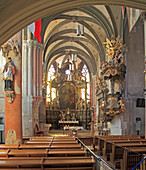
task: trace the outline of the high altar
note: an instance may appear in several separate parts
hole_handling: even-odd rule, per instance
[[[46,119],[47,123],[52,124],[52,128],[57,129],[63,124],[70,125],[76,125],[81,126],[85,129],[89,129],[90,127],[89,123],[91,122],[91,116],[93,111],[91,107],[89,96],[87,92],[87,86],[90,82],[86,79],[88,71],[87,68],[84,63],[75,56],[71,57],[70,58],[70,54],[64,63],[60,68],[58,63],[55,60],[54,65],[56,68],[52,77],[54,78],[48,80],[46,84],[49,85],[50,90],[50,94],[48,94],[49,98],[49,102],[47,102],[47,106]],[[52,99],[52,90],[55,89],[55,92],[56,98]],[[84,66],[84,71],[86,68],[86,72],[82,72],[83,68]],[[78,63],[78,67],[77,69],[76,63]],[[83,94],[84,91],[84,96]]]

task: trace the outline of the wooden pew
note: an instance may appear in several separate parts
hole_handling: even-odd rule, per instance
[[[78,145],[78,142],[77,141],[73,142],[49,142],[51,143],[45,142],[30,142],[32,141],[28,142],[27,141],[26,145],[48,145],[46,144],[50,145],[48,144],[53,145]]]
[[[136,152],[142,153],[140,154],[146,153],[146,149],[145,147],[141,147],[144,145],[140,144],[140,147],[136,147],[137,145],[137,143],[123,143],[122,147],[123,146],[128,144],[129,147],[126,147],[131,150],[127,150],[127,149],[114,144],[107,141],[104,141],[103,156],[106,160],[110,161],[110,162],[114,167],[118,169],[118,168],[126,170],[129,168],[129,170],[130,170],[130,168],[134,167],[137,163],[141,161],[142,157],[143,156],[137,153]],[[134,147],[130,147],[131,144]],[[130,161],[133,160],[135,161]],[[134,152],[132,152],[133,150]]]
[[[146,146],[146,143],[136,142],[133,143],[129,142],[127,143],[115,143],[116,145],[124,147],[137,147],[140,146],[138,147]]]
[[[31,145],[42,145],[49,144],[47,145],[51,144],[51,140],[50,142],[46,142],[38,141],[37,142],[33,141],[28,141],[24,144],[28,145],[26,144]]]
[[[11,150],[7,153],[7,157],[47,157],[48,155],[48,150],[46,149],[47,150],[43,150],[39,149],[41,150]]]
[[[144,155],[138,153],[128,150],[125,149],[124,151],[123,158],[121,161],[121,169],[123,169],[130,170],[138,164],[144,157]],[[138,169],[145,170],[146,168],[146,166],[144,164],[145,161],[139,165],[140,166],[136,168]]]
[[[44,168],[51,169],[62,169],[60,168],[69,169],[90,169],[94,170],[95,168],[95,161],[93,157],[92,158],[88,157],[52,157],[48,158],[41,158],[43,159],[38,158],[34,159],[29,158],[19,159],[21,158],[15,159],[9,159],[9,158],[5,160],[0,160],[0,168],[13,168],[17,169],[18,167],[21,168],[26,168],[24,169],[30,168],[34,169],[33,168],[37,169],[39,168],[46,169]]]
[[[71,149],[72,150],[68,149],[62,149],[64,150],[60,149],[51,149],[50,151],[49,149],[48,156],[50,157],[54,156],[55,157],[59,157],[60,156],[61,157],[66,156],[67,158],[67,156],[71,157],[78,156],[87,156],[87,152],[86,151],[81,149],[77,150]]]
[[[14,143],[14,145],[10,145],[0,144],[0,150],[3,149],[7,149],[5,150],[10,149],[18,149],[19,147],[19,145],[15,145]]]
[[[28,145],[22,144],[17,148],[20,150],[28,149],[32,149],[37,150],[42,149],[46,150],[44,149],[49,149],[50,147],[50,145],[49,144],[41,145],[30,145],[26,144]]]
[[[133,167],[139,162],[143,159],[143,155],[141,155],[146,153],[146,139],[142,138],[144,137],[140,135],[126,135],[124,136],[98,136],[96,139],[97,146],[96,147],[99,155],[100,154],[102,156],[113,165],[116,169],[120,169],[125,170],[129,169]],[[123,147],[120,147],[121,146]],[[138,154],[139,153],[141,154]]]
[[[115,143],[116,145],[128,148],[129,150],[130,148],[128,147],[139,147],[137,146],[142,147],[146,146],[146,140],[142,140],[144,139],[141,140],[137,141],[139,140],[134,141],[136,140],[132,141],[134,140],[130,141],[124,141],[122,144],[122,141],[116,142]],[[110,159],[109,156],[110,158],[110,154],[112,151],[112,144],[110,140],[110,142],[108,141],[104,141],[104,147],[102,148],[103,150],[103,156],[106,160],[110,160]],[[135,151],[137,152],[136,149]]]
[[[50,149],[81,149],[81,144],[70,144],[66,145],[62,144],[54,144],[52,143],[50,147]]]
[[[85,150],[81,149],[59,149],[51,150],[53,149],[49,150],[50,149],[43,150],[39,149],[41,150],[32,150],[28,149],[30,150],[0,150],[0,157],[6,157],[4,158],[13,157],[54,157],[52,156],[59,157],[68,156],[72,157],[77,156],[86,156],[87,154],[87,152]]]
[[[29,137],[29,139],[53,139],[55,137],[42,136],[37,137],[39,136],[32,136],[34,137]]]
[[[112,143],[105,141],[104,142],[104,147],[101,149],[103,149],[102,154],[105,160],[110,161],[110,153],[112,153]]]
[[[146,147],[142,146],[138,147],[130,147],[132,146],[126,148],[132,151],[137,152],[142,154],[146,154]],[[145,144],[145,146],[146,146],[146,145]]]
[[[79,143],[78,142],[77,140],[69,141],[71,140],[67,141],[68,140],[62,141],[64,140],[58,141],[54,141],[40,140],[29,140],[31,141],[27,141],[26,144],[33,143],[61,143],[66,144],[71,143],[69,144],[73,143],[71,144],[75,143]]]
[[[110,135],[108,136],[96,136],[97,138],[108,139],[143,139],[146,137],[143,135]]]
[[[2,168],[6,168],[15,169],[19,167],[19,169],[44,169],[49,167],[49,169],[61,169],[94,169],[95,167],[95,161],[93,158],[87,157],[86,158],[87,152],[81,148],[81,144],[77,144],[79,143],[74,139],[76,138],[67,138],[63,137],[59,138],[52,138],[52,140],[44,139],[42,136],[41,138],[33,139],[29,141],[27,141],[27,144],[19,145],[18,145],[11,147],[11,145],[4,145],[0,147],[4,150],[0,150],[1,154],[0,163],[0,169]],[[46,157],[42,159],[41,160],[42,157]],[[39,145],[35,145],[38,144],[39,142]],[[45,142],[47,143],[42,143]],[[10,148],[12,149],[7,149]]]
[[[51,139],[31,139],[28,141],[27,142],[31,141],[32,142],[51,142],[53,140]]]
[[[97,150],[97,153],[102,156],[103,155],[102,151],[103,152],[104,145],[104,141],[106,140],[99,138],[98,137],[98,141],[96,147],[95,145],[95,150]]]

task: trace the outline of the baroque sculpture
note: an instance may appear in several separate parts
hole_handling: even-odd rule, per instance
[[[125,75],[126,71],[125,60],[122,49],[125,45],[120,37],[119,36],[115,39],[113,36],[110,40],[106,38],[106,42],[104,43],[106,46],[106,50],[107,60],[100,65],[100,76],[97,76],[97,82],[96,93],[98,93],[99,89],[103,94],[103,100],[101,106],[99,107],[101,111],[102,115],[104,115],[106,117],[107,121],[111,121],[114,117],[116,115],[124,111],[125,109],[124,100],[123,102],[122,96],[125,86]]]
[[[8,59],[8,62],[5,64],[3,72],[4,73],[3,80],[5,81],[5,85],[4,90],[7,91],[13,91],[13,77],[15,73],[15,67],[13,62],[10,56]]]

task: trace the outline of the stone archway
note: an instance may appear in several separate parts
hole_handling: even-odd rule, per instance
[[[91,5],[113,5],[126,6],[134,8],[138,8],[144,10],[146,9],[146,5],[145,0],[140,0],[142,1],[137,0],[133,2],[133,0],[125,1],[127,0],[107,0],[99,0],[101,1],[94,0],[90,1],[86,0],[77,1],[79,0],[71,1],[66,0],[50,1],[52,2],[45,0],[40,1],[38,0],[28,1],[22,0],[21,2],[18,0],[13,1],[13,2],[2,0],[1,2],[0,15],[1,16],[0,21],[1,25],[0,26],[0,37],[1,37],[0,41],[0,45],[1,45],[5,42],[13,35],[26,26],[36,20],[54,13],[64,10],[77,7],[81,7]]]

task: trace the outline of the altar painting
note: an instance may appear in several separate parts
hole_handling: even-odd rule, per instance
[[[73,84],[71,83],[65,83],[65,85],[64,83],[60,89],[60,95],[59,93],[60,99],[59,97],[60,103],[60,107],[61,109],[65,109],[69,108],[71,109],[75,109],[75,88]]]

